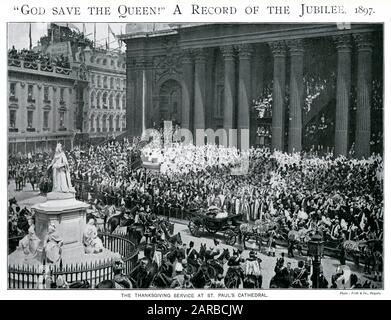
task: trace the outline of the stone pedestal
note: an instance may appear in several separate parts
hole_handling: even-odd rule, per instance
[[[36,233],[41,241],[38,251],[38,260],[42,254],[43,242],[47,234],[49,225],[53,222],[63,240],[62,254],[63,260],[73,260],[73,258],[84,254],[84,247],[82,241],[84,232],[86,225],[86,209],[90,206],[87,204],[69,196],[61,197],[62,196],[54,193],[48,193],[48,201],[36,205],[31,208],[35,211],[35,219]]]

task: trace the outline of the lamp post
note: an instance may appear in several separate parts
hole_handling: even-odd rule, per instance
[[[321,258],[323,254],[324,246],[324,242],[321,237],[317,232],[311,239],[308,243],[308,255],[312,257],[313,257],[313,274],[311,278],[313,282],[312,285],[313,288],[319,288],[319,278],[321,262]]]

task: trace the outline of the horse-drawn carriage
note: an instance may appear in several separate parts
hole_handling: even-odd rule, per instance
[[[242,215],[234,215],[225,213],[219,215],[220,212],[209,210],[202,210],[195,210],[189,211],[189,222],[188,226],[190,231],[193,236],[199,237],[205,231],[215,235],[218,232],[223,232],[225,242],[229,245],[235,244],[239,231],[240,222]]]

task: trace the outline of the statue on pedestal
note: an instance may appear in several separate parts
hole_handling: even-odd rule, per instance
[[[51,163],[48,167],[48,169],[52,168],[53,183],[53,187],[52,192],[57,193],[75,193],[75,190],[71,183],[71,181],[69,169],[69,165],[67,159],[60,143],[58,143],[56,148],[54,157]]]
[[[49,228],[48,233],[46,237],[45,236],[44,244],[45,258],[47,262],[52,263],[56,263],[60,261],[63,242],[63,240],[56,229],[56,227],[53,223],[49,225],[48,230]]]
[[[94,253],[99,253],[103,251],[104,247],[102,241],[98,236],[97,228],[96,228],[94,219],[89,219],[87,225],[83,234],[83,242],[85,249],[85,253],[89,254]]]

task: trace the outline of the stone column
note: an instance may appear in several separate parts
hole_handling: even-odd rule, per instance
[[[229,130],[236,128],[236,124],[234,120],[235,82],[235,59],[234,54],[235,54],[233,46],[225,46],[220,48],[223,56],[224,62],[224,114],[223,127],[226,131],[230,144],[232,139],[234,139],[236,144],[236,137],[230,137]]]
[[[336,112],[335,137],[335,156],[341,155],[346,156],[349,151],[348,141],[349,133],[349,110],[350,100],[351,78],[351,34],[344,34],[346,35],[335,36],[334,39],[335,40],[338,52],[337,73]]]
[[[272,118],[272,151],[277,150],[284,150],[284,137],[285,105],[285,95],[286,61],[286,47],[284,41],[278,41],[269,44],[271,48],[273,56],[274,61],[273,82],[273,95]]]
[[[181,123],[181,127],[187,129],[192,130],[191,120],[191,116],[193,97],[193,84],[194,68],[194,64],[192,54],[190,50],[184,50],[183,55],[182,63],[184,84],[185,84],[182,95],[182,109],[181,116],[182,114]]]
[[[303,44],[301,39],[288,41],[288,44],[290,52],[291,63],[290,82],[290,98],[289,121],[288,151],[290,153],[300,151],[302,150],[302,116],[303,94],[303,59],[304,53]]]
[[[146,72],[146,102],[145,119],[145,123],[146,129],[152,128],[152,123],[153,101],[153,90],[152,86],[153,80],[153,61],[152,57],[148,57],[146,60],[145,68]]]
[[[242,132],[243,129],[247,130],[247,138],[249,138],[250,122],[250,109],[251,87],[251,60],[252,46],[248,44],[245,44],[238,46],[239,68],[238,101],[238,117],[237,121],[238,135],[238,146],[240,149],[245,148],[249,146],[249,142],[248,140],[244,146],[245,141],[242,141],[242,137],[244,137],[244,132]]]
[[[205,53],[203,49],[198,49],[194,51],[195,55],[195,73],[194,96],[194,130],[199,129],[205,129],[205,84],[206,62],[206,58]]]
[[[58,87],[52,86],[51,89],[51,93],[52,93],[51,97],[52,109],[52,126],[51,130],[52,132],[56,132],[58,126],[57,123],[58,114],[59,94],[59,89],[56,88]],[[27,120],[27,115],[26,118]]]
[[[146,61],[145,57],[141,56],[136,58],[135,68],[134,73],[135,71],[135,104],[134,113],[133,132],[133,136],[141,136],[143,127],[143,73],[145,70],[145,65]]]
[[[135,105],[135,76],[134,59],[127,57],[126,70],[126,80],[127,78],[126,85],[126,106],[123,106],[123,108],[126,107],[126,128],[129,135],[133,136],[134,125],[133,123],[134,119]]]
[[[372,80],[372,41],[370,33],[353,34],[357,47],[357,101],[356,122],[355,145],[356,157],[359,158],[370,156],[370,146],[371,124],[371,102]]]

